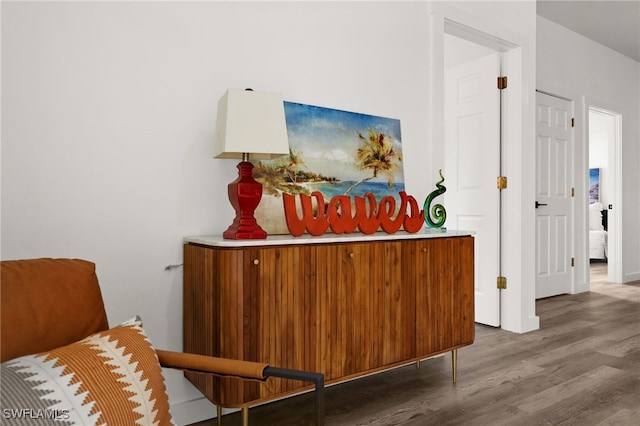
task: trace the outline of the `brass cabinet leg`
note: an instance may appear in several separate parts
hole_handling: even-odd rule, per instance
[[[453,383],[456,383],[457,377],[457,349],[453,349],[455,350],[452,350],[452,369]]]
[[[420,365],[421,361],[419,360],[417,361],[416,362],[416,368],[419,369],[420,367]]]
[[[249,408],[248,406],[244,406],[243,408],[242,406],[242,425],[244,426],[248,426],[249,424],[249,414],[248,412]]]
[[[222,407],[220,406],[216,406],[217,414],[217,425],[220,426],[221,426],[221,421],[222,423],[221,417],[222,419]]]

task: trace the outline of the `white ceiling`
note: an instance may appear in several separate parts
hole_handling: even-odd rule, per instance
[[[628,0],[622,1],[612,0],[537,0],[537,14],[614,50],[639,62],[640,62],[640,0]]]

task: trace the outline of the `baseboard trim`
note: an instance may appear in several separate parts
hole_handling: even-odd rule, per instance
[[[624,279],[625,284],[626,283],[640,280],[640,272],[635,272],[637,273],[631,273],[626,275]]]

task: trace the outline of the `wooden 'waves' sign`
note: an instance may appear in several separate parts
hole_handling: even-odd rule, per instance
[[[366,234],[372,234],[381,228],[384,232],[394,233],[403,228],[406,232],[417,233],[422,227],[425,219],[424,211],[420,210],[414,197],[408,195],[403,191],[399,192],[401,202],[397,212],[395,199],[390,196],[383,197],[378,205],[373,193],[365,193],[364,197],[358,196],[351,197],[344,195],[333,196],[327,204],[321,192],[315,191],[309,195],[301,194],[297,196],[300,200],[302,217],[298,217],[295,195],[283,193],[283,199],[286,223],[290,234],[294,236],[300,236],[306,231],[310,234],[316,236],[322,235],[330,228],[335,234],[351,233],[357,230]],[[314,209],[312,198],[316,201]]]

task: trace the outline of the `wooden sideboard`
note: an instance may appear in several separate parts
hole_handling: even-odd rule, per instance
[[[474,238],[468,233],[450,231],[438,234],[411,234],[405,233],[362,236],[291,237],[277,236],[266,240],[234,241],[216,237],[186,238],[184,248],[184,351],[214,356],[263,362],[279,367],[320,372],[325,375],[326,385],[427,358],[471,344],[474,340]],[[187,377],[202,393],[219,406],[230,407],[247,406],[297,393],[312,388],[308,384],[286,379],[270,379],[267,385],[185,372]]]

